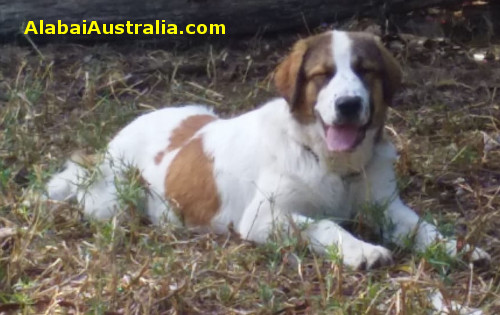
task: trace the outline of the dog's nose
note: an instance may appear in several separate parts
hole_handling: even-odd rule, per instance
[[[357,117],[361,111],[362,101],[361,97],[357,96],[344,96],[338,98],[335,102],[335,106],[337,111],[342,118],[349,119],[353,119]]]

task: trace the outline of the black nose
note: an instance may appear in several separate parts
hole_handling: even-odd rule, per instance
[[[344,96],[338,98],[335,102],[335,106],[337,111],[343,118],[350,119],[356,118],[356,116],[361,112],[362,101],[361,97],[357,96]]]

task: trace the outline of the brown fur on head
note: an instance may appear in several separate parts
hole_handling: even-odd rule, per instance
[[[286,100],[290,106],[291,111],[301,122],[308,122],[314,119],[314,106],[318,93],[334,74],[334,63],[331,49],[332,37],[330,31],[319,35],[299,40],[294,46],[291,52],[277,68],[274,78],[275,85],[278,91]]]
[[[353,69],[358,75],[362,77],[370,92],[372,108],[371,115],[371,125],[377,128],[381,128],[385,122],[387,107],[392,105],[394,95],[401,85],[402,73],[399,63],[383,45],[378,37],[368,33],[356,33],[349,33],[352,41],[352,58],[351,65]]]
[[[401,68],[398,62],[382,43],[379,37],[369,33],[357,32],[348,33],[352,41],[352,52],[354,57],[352,61],[352,68],[361,75],[371,74],[381,81],[383,88],[383,97],[387,106],[391,106],[393,97],[395,93],[401,86],[402,74]]]
[[[315,117],[314,110],[318,95],[322,88],[334,77],[336,69],[334,54],[335,45],[331,31],[322,34],[299,40],[289,54],[277,68],[274,77],[275,86],[280,94],[288,102],[292,114],[301,122],[306,123],[314,121]],[[372,34],[352,32],[348,34],[352,42],[351,68],[363,81],[369,90],[374,108],[371,114],[376,123],[382,123],[387,107],[392,105],[393,96],[400,86],[402,74],[399,64],[391,54],[382,44],[378,38]]]

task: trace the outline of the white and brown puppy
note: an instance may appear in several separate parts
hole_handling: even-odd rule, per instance
[[[119,207],[116,179],[122,177],[123,166],[135,166],[148,184],[147,211],[152,222],[159,224],[163,220],[224,234],[231,226],[244,238],[263,244],[274,233],[296,233],[298,227],[316,252],[323,253],[330,246],[339,246],[345,264],[356,269],[391,263],[391,252],[383,247],[360,240],[341,227],[339,222],[353,218],[365,203],[379,203],[385,207],[384,217],[374,221],[386,223],[378,227],[386,239],[397,244],[412,236],[418,251],[443,238],[435,226],[423,221],[401,201],[397,194],[393,164],[397,157],[395,147],[383,136],[386,111],[401,80],[401,71],[397,62],[375,37],[369,34],[332,31],[298,41],[289,56],[281,63],[275,74],[275,84],[282,97],[272,100],[255,110],[231,119],[220,119],[207,107],[196,105],[163,109],[141,116],[120,131],[109,144],[105,159],[99,169],[100,177],[84,190],[77,182],[87,174],[83,167],[70,161],[64,171],[54,176],[48,184],[49,198],[61,200],[76,197],[88,215],[104,219],[115,215]],[[472,260],[489,259],[488,253],[476,248],[472,253]],[[450,254],[456,254],[456,241],[444,240]]]

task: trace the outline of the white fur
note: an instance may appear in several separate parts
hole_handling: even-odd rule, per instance
[[[273,233],[283,234],[300,233],[309,240],[312,247],[317,253],[324,253],[329,246],[338,246],[346,265],[355,268],[389,262],[391,258],[390,250],[359,240],[339,225],[342,221],[352,219],[365,203],[376,202],[387,205],[384,221],[393,223],[379,226],[388,240],[401,245],[409,234],[416,233],[416,249],[422,250],[442,237],[435,227],[420,220],[414,212],[402,203],[397,195],[393,164],[397,157],[395,147],[385,140],[375,143],[375,131],[368,130],[366,137],[354,152],[333,154],[327,151],[323,126],[319,119],[314,123],[306,125],[297,122],[284,99],[275,99],[252,111],[231,119],[219,119],[203,127],[196,135],[201,137],[205,153],[214,159],[213,173],[221,202],[218,213],[205,228],[221,233],[226,232],[230,224],[244,238],[261,243],[266,242]],[[83,172],[74,162],[63,172],[54,176],[47,186],[50,198],[63,199],[75,195],[87,214],[102,218],[113,216],[119,207],[115,182],[122,178],[123,167],[133,166],[138,168],[149,185],[150,193],[147,198],[147,212],[152,221],[158,224],[164,219],[180,223],[165,200],[164,182],[169,165],[179,150],[167,153],[160,164],[154,164],[154,157],[169,145],[170,133],[187,117],[200,114],[213,115],[210,109],[198,105],[175,108],[167,108],[141,116],[127,126],[110,142],[105,159],[99,169],[101,177],[84,190],[76,185]],[[368,92],[350,67],[351,42],[345,33],[335,31],[333,53],[338,72],[320,93],[316,108],[324,122],[335,121],[334,101],[337,97],[345,95],[362,96],[364,116],[369,117]],[[475,258],[488,258],[488,254],[476,249]],[[353,172],[361,172],[357,177],[344,176]],[[449,241],[450,252],[454,252],[454,242]]]
[[[326,87],[319,93],[316,108],[324,123],[328,125],[333,125],[339,118],[334,106],[335,102],[339,97],[348,96],[352,97],[357,96],[361,98],[362,102],[362,106],[360,120],[360,124],[363,125],[367,123],[370,115],[369,104],[369,92],[359,77],[355,73],[351,67],[351,41],[345,32],[333,31],[333,45],[332,49],[336,67],[336,74]]]

